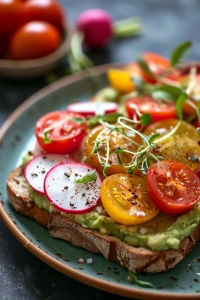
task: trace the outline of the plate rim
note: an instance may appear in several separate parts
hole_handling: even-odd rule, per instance
[[[169,299],[173,297],[173,299],[188,299],[189,296],[192,299],[199,299],[200,293],[161,292],[157,290],[143,289],[138,288],[130,284],[130,286],[123,286],[118,283],[112,283],[100,278],[95,278],[90,275],[86,274],[67,265],[67,263],[63,263],[44,251],[31,241],[18,227],[12,220],[9,214],[4,207],[3,200],[0,199],[0,217],[8,228],[23,246],[38,258],[56,270],[74,279],[92,287],[111,293],[132,298],[139,297],[139,298],[151,300],[156,299]],[[58,90],[62,87],[83,79],[88,78],[93,74],[97,74],[101,75],[106,73],[109,68],[120,68],[125,63],[113,63],[111,64],[107,64],[92,68],[88,71],[86,71],[69,76],[67,76],[51,84],[46,86],[35,93],[16,108],[9,116],[0,129],[0,143],[8,130],[16,119],[29,108],[41,100],[40,99],[54,91]]]

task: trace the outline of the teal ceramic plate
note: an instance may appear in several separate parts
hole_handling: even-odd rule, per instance
[[[31,97],[18,108],[10,117],[2,127],[0,135],[0,170],[1,174],[0,187],[0,196],[2,200],[0,203],[0,214],[5,223],[20,242],[35,255],[46,263],[64,274],[84,283],[100,289],[121,295],[134,298],[151,299],[200,299],[200,244],[177,266],[168,272],[160,274],[147,274],[139,275],[138,278],[152,283],[155,287],[154,289],[144,288],[138,286],[130,283],[127,278],[129,272],[117,264],[108,261],[101,255],[92,254],[80,248],[75,247],[65,241],[49,238],[48,231],[29,218],[21,215],[12,209],[8,202],[6,190],[6,179],[11,170],[18,166],[24,153],[28,150],[33,149],[34,141],[34,134],[33,130],[36,120],[43,114],[53,110],[64,109],[69,101],[81,101],[88,100],[99,89],[107,85],[105,73],[108,66],[104,66],[93,70],[93,79],[85,73],[65,78],[45,88]],[[80,265],[77,261],[78,258],[93,258],[93,264],[89,264],[85,263]]]

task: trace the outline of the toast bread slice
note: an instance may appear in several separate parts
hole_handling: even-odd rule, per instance
[[[151,273],[158,272],[164,272],[172,268],[182,260],[194,247],[200,239],[200,224],[196,226],[191,235],[181,241],[179,249],[175,249],[160,251],[153,251],[149,249],[141,247],[136,248],[125,243],[116,237],[107,235],[103,235],[94,230],[84,228],[72,220],[58,213],[50,213],[44,209],[38,207],[29,195],[25,178],[21,166],[10,173],[7,182],[7,190],[9,201],[16,211],[32,218],[42,225],[49,228],[50,237],[66,240],[76,246],[84,248],[93,253],[101,253],[107,260],[114,261],[136,274],[143,272],[147,272]]]

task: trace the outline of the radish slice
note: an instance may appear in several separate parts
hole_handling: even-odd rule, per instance
[[[67,106],[66,109],[69,112],[74,113],[78,113],[86,117],[88,116],[103,115],[116,112],[118,110],[118,106],[116,103],[112,102],[81,102],[79,103],[74,103]]]
[[[27,164],[25,169],[24,174],[29,184],[30,184],[32,188],[41,194],[44,194],[43,183],[44,183],[44,179],[48,171],[54,166],[60,163],[63,163],[73,161],[72,159],[65,155],[53,154],[42,154],[44,155],[39,155],[35,157]]]
[[[47,174],[44,181],[44,190],[46,195],[49,200],[58,210],[66,213],[77,214],[81,214],[91,210],[91,209],[97,205],[100,199],[100,193],[101,179],[98,173],[96,171],[96,179],[92,181],[83,183],[78,183],[75,181],[85,176],[96,170],[84,164],[76,162],[70,162],[68,163],[61,164],[52,168]]]

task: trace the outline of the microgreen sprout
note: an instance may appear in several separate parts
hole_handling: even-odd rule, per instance
[[[45,131],[43,134],[43,140],[45,144],[47,144],[51,143],[51,140],[49,138],[49,133],[50,135],[49,131]]]
[[[94,146],[92,151],[90,155],[95,154],[97,155],[100,165],[103,166],[103,173],[105,177],[108,169],[112,163],[110,158],[111,148],[111,141],[113,132],[120,135],[120,138],[123,138],[129,145],[133,145],[132,150],[130,146],[129,148],[120,146],[113,150],[116,155],[119,164],[127,170],[127,173],[132,173],[135,169],[139,169],[142,173],[146,174],[148,168],[151,161],[158,161],[164,158],[155,154],[151,151],[156,148],[156,144],[157,140],[160,135],[159,133],[152,134],[150,137],[145,135],[135,128],[135,125],[141,124],[141,121],[130,120],[124,116],[119,117],[116,125],[110,124],[101,120],[100,123],[105,127],[100,132],[94,142]],[[121,155],[125,154],[129,155],[130,159],[129,163],[123,163]],[[105,150],[105,154],[103,157],[101,150],[103,147]],[[134,138],[138,135],[139,139]],[[136,141],[140,139],[140,142]]]
[[[92,171],[88,173],[80,178],[76,179],[75,180],[76,183],[87,183],[93,181],[95,181],[97,179],[97,175],[96,170],[92,170]]]
[[[154,285],[149,282],[143,281],[138,279],[136,275],[133,273],[129,271],[129,279],[131,282],[132,283],[134,282],[139,286],[146,288],[154,288]]]

